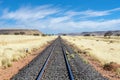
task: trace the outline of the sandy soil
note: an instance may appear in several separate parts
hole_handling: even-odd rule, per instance
[[[48,44],[46,45],[45,45],[40,48],[36,51],[35,51],[31,54],[24,58],[18,61],[14,62],[12,62],[12,66],[5,69],[4,68],[0,68],[0,80],[9,80],[14,74],[19,73],[17,72],[31,61],[40,53],[46,48],[46,46],[50,45]]]

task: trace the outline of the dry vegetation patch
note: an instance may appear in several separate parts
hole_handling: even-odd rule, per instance
[[[89,39],[89,38],[80,37],[76,36],[78,37],[74,36],[76,37],[71,36],[73,37],[69,36],[65,36],[67,37],[62,37],[73,45],[71,46],[76,46],[79,50],[80,48],[82,52],[85,53],[89,54],[89,55],[93,56],[99,60],[100,60],[102,64],[113,62],[115,62],[119,64],[120,64],[120,58],[119,60],[120,56],[120,42],[118,42],[110,43],[103,40],[97,41],[96,42],[96,38],[94,39],[95,38],[90,39],[92,38]]]
[[[120,75],[120,38],[116,38],[108,39],[101,37],[91,37],[75,36],[63,36],[61,37],[69,43],[67,44],[70,44],[75,50],[75,51],[81,55],[82,55],[89,60],[90,60],[90,62],[96,69],[102,73],[104,73],[104,75],[108,75],[106,76],[114,80],[119,80],[120,76],[119,73]],[[97,68],[100,67],[99,69]],[[105,73],[104,71],[105,69]],[[106,72],[107,71],[109,72]]]
[[[0,66],[2,66],[6,68],[7,67],[13,66],[12,65],[11,61],[12,62],[13,61],[17,61],[22,58],[26,57],[27,55],[32,54],[32,52],[36,51],[37,50],[44,45],[49,43],[51,41],[55,39],[57,37],[55,36],[43,36],[45,37],[39,36],[33,36],[17,35],[18,36],[14,35],[0,35]]]

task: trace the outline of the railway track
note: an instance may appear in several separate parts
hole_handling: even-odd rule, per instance
[[[66,45],[60,37],[59,37],[49,46],[39,55],[32,61],[22,69],[18,72],[19,73],[15,75],[10,79],[13,80],[107,80],[109,79],[105,78],[102,76],[90,66],[88,64],[84,64],[82,60],[78,57],[78,55],[74,53],[72,49],[67,45]],[[68,61],[68,54],[66,54],[66,52],[69,52],[69,54],[74,54],[75,56],[75,58],[73,58]],[[89,66],[86,68],[84,67]],[[91,70],[91,73],[89,73],[90,72]],[[87,71],[88,69],[88,72]]]
[[[51,58],[51,56],[56,55],[56,53],[54,53],[55,47],[57,48],[58,47],[58,48],[61,48],[60,52],[61,52],[60,55],[62,55],[64,61],[63,61],[65,64],[64,68],[67,68],[66,70],[68,71],[66,71],[68,73],[68,75],[66,74],[69,78],[67,79],[74,80],[73,74],[72,73],[71,69],[66,55],[66,52],[64,47],[63,44],[61,42],[60,38],[59,38],[59,42],[58,45],[56,44],[55,46],[54,45],[48,57],[46,60],[42,68],[40,71],[39,75],[37,77],[36,80],[45,80],[48,79],[49,74],[47,74],[47,77],[45,73],[45,68],[47,70],[47,64],[49,68],[49,63],[48,62],[50,62],[50,58]],[[50,79],[52,79],[52,80],[56,80],[57,77],[55,76],[50,77]],[[57,73],[62,74],[61,72],[58,71],[58,70],[52,70],[52,69],[50,71],[53,72],[53,71],[57,71]],[[56,56],[57,57],[56,61],[58,61],[57,63],[59,63],[59,60],[58,60],[59,56],[58,55]],[[63,80],[63,78],[58,78],[60,79]],[[55,61],[51,61],[51,63]],[[52,75],[55,73],[52,73]],[[52,67],[54,66],[52,65]],[[49,73],[48,71],[47,73]],[[45,76],[44,78],[43,76]],[[62,52],[61,51],[62,51]],[[56,65],[55,65],[56,66]],[[60,66],[59,66],[60,67]],[[61,68],[62,69],[62,68]],[[58,75],[59,76],[59,75]],[[65,78],[64,78],[65,79]]]

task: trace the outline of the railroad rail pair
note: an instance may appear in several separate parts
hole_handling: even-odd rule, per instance
[[[60,42],[62,50],[64,57],[65,63],[68,71],[68,75],[70,80],[74,80],[74,77],[69,63],[67,58],[65,46],[63,44],[60,37],[57,39],[56,39],[55,43],[58,41],[56,40],[60,40]],[[36,79],[37,80],[41,80],[45,70],[47,68],[48,62],[49,62],[54,50],[56,46],[56,43],[52,48],[49,55],[48,56],[41,69]]]

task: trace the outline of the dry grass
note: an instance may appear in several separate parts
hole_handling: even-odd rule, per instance
[[[101,62],[103,65],[107,63],[114,62],[115,62],[119,64],[120,64],[120,38],[104,39],[106,38],[100,37],[82,37],[78,36],[72,37],[74,36],[70,37],[72,36],[63,36],[65,37],[61,37],[63,38],[75,46],[83,51],[89,52],[87,53],[90,55]]]
[[[51,37],[47,36],[46,37],[38,36],[30,36],[16,35],[18,36],[14,35],[0,35],[0,66],[8,67],[11,66],[11,62],[14,61],[16,61],[22,58],[23,58],[28,55],[32,53],[32,51],[34,51],[38,49],[44,45],[48,43],[56,38],[56,36]]]

